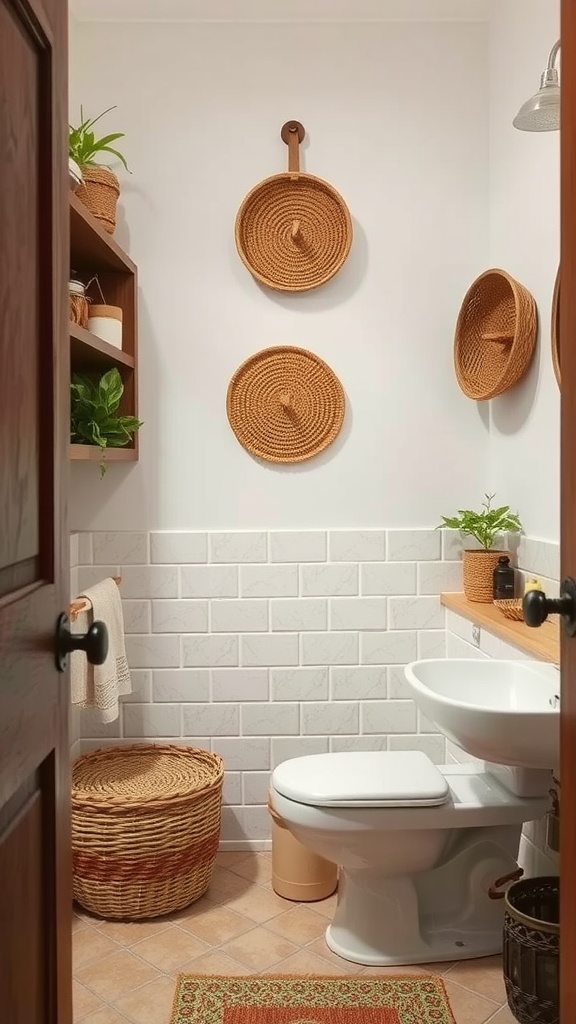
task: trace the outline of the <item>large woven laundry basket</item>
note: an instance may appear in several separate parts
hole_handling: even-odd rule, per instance
[[[132,919],[158,916],[185,907],[204,894],[209,885],[218,848],[221,822],[221,801],[224,766],[221,758],[204,750],[173,745],[136,745],[96,750],[81,757],[74,764],[72,774],[72,834],[74,898],[87,910],[108,919]]]

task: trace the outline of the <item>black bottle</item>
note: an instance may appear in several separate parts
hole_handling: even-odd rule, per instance
[[[510,564],[510,558],[506,555],[499,557],[497,566],[493,572],[493,600],[502,600],[514,598],[515,588],[515,573],[513,568]]]

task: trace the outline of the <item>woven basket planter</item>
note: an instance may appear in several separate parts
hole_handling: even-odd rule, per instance
[[[159,916],[187,906],[205,893],[209,885],[218,848],[221,822],[221,799],[224,768],[222,759],[204,750],[175,746],[134,745],[130,747],[101,749],[83,756],[74,763],[72,775],[73,896],[86,910],[108,919],[134,919]]]
[[[105,167],[88,165],[82,167],[83,184],[80,184],[76,192],[78,198],[101,223],[103,227],[109,234],[113,234],[116,224],[116,208],[120,190],[118,179],[114,173]]]
[[[526,372],[533,355],[537,334],[537,313],[535,301],[529,291],[503,270],[494,269],[485,272],[470,287],[463,301],[457,322],[454,344],[454,365],[459,386],[467,397],[477,400],[488,400],[501,394],[516,384]]]
[[[483,603],[493,603],[493,573],[498,563],[498,558],[509,553],[501,550],[467,549],[463,551],[463,585],[466,598],[472,602]]]

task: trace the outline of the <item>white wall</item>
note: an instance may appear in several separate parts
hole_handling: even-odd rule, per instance
[[[81,103],[90,115],[116,102],[108,130],[123,128],[133,177],[124,176],[118,237],[140,267],[141,461],[136,466],[110,466],[102,483],[92,465],[73,465],[71,517],[72,529],[220,529],[434,526],[441,514],[482,497],[488,478],[488,424],[457,388],[452,367],[453,325],[469,281],[486,267],[488,183],[487,152],[487,25],[448,23],[401,24],[79,24],[73,29],[71,87],[74,117]],[[245,193],[262,178],[284,168],[287,154],[278,132],[284,119],[300,118],[309,132],[304,169],[329,179],[346,199],[354,219],[355,241],[348,263],[332,282],[314,293],[285,297],[259,288],[242,265],[233,244],[233,217]],[[333,366],[347,393],[349,415],[341,437],[327,453],[301,467],[280,469],[254,461],[236,442],[225,417],[226,387],[237,365],[257,349],[278,343],[308,346]]]
[[[528,535],[553,540],[559,539],[559,392],[553,373],[550,350],[550,312],[553,286],[559,258],[559,133],[528,133],[515,130],[510,122],[524,101],[536,91],[550,50],[559,36],[559,0],[494,0],[490,23],[490,222],[489,265],[504,267],[533,293],[540,313],[540,343],[530,372],[517,387],[491,403],[490,434],[490,462],[491,488],[503,500],[518,509]]]

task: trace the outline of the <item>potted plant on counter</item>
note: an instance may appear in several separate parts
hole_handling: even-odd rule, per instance
[[[495,494],[485,494],[486,501],[482,503],[482,511],[458,510],[456,515],[442,518],[442,522],[437,528],[447,528],[460,531],[464,536],[472,536],[478,541],[480,549],[463,549],[463,582],[465,596],[472,602],[491,603],[493,599],[493,573],[501,556],[509,553],[505,550],[495,549],[493,545],[497,537],[506,533],[518,533],[522,531],[522,525],[517,514],[512,513],[508,505],[497,508],[491,507]]]
[[[74,164],[80,171],[80,180],[76,189],[76,195],[99,221],[109,234],[113,234],[116,223],[116,207],[120,189],[118,178],[108,167],[96,162],[96,158],[102,154],[110,154],[122,163],[125,168],[129,170],[125,157],[110,144],[123,137],[125,133],[117,132],[96,139],[93,129],[95,124],[116,107],[110,107],[95,118],[91,119],[84,119],[83,109],[81,107],[81,122],[77,127],[69,126],[69,158],[71,168]]]

